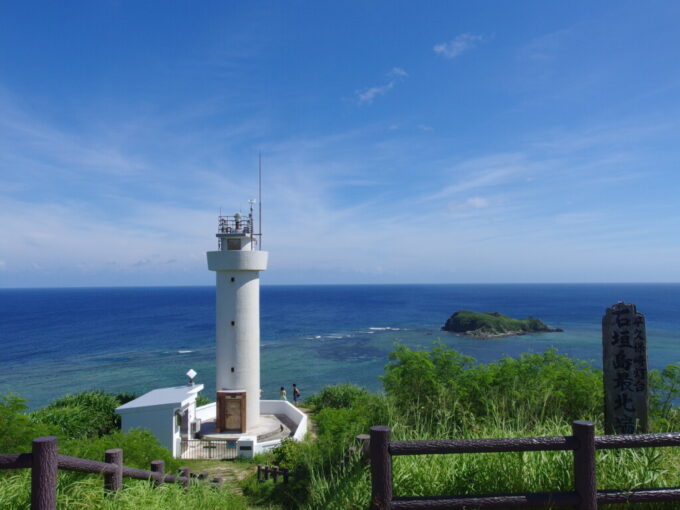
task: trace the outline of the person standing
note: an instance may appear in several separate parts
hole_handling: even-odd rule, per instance
[[[293,385],[293,395],[294,403],[297,405],[299,399],[301,394],[299,389],[295,383]]]
[[[286,391],[284,386],[280,387],[279,398],[281,400],[287,401],[287,396]]]

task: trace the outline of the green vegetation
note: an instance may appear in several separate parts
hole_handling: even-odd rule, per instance
[[[120,428],[120,418],[115,413],[115,409],[123,403],[119,396],[106,393],[102,391],[92,391],[65,396],[53,402],[44,408],[30,414],[33,422],[56,425],[60,430],[60,435],[72,439],[100,436]]]
[[[358,446],[355,437],[378,423],[392,427],[393,440],[571,435],[571,422],[576,419],[591,420],[602,434],[602,373],[585,362],[572,359],[553,350],[482,364],[437,342],[430,350],[415,350],[396,345],[382,376],[385,394],[373,394],[354,385],[329,386],[304,401],[313,414],[316,436],[299,443],[287,440],[276,450],[256,458],[254,462],[289,468],[293,475],[289,484],[258,483],[253,474],[240,484],[247,499],[233,493],[229,485],[218,489],[198,484],[185,493],[180,486],[168,485],[155,490],[146,482],[126,480],[126,489],[114,498],[103,496],[101,476],[60,472],[59,507],[82,509],[182,508],[359,509],[367,509],[370,496],[370,473],[359,449],[349,453],[350,446]],[[572,452],[531,452],[521,453],[394,457],[393,470],[395,496],[454,495],[572,490]],[[46,423],[44,410],[26,414],[24,402],[13,394],[0,398],[0,452],[29,451],[31,438],[48,433],[59,435],[61,453],[100,460],[105,449],[123,447],[126,465],[147,469],[151,459],[165,459],[168,473],[176,470],[179,464],[148,432],[139,430],[126,434],[110,428],[110,396],[97,392],[63,398],[46,408],[50,410],[71,406],[79,413],[100,413],[101,421],[92,420],[87,427],[74,428],[72,421]],[[597,455],[598,489],[625,489],[680,485],[680,448],[598,451]],[[674,403],[680,396],[680,363],[650,375],[652,432],[680,431],[680,413]],[[25,509],[29,500],[30,472],[8,471],[0,474],[0,508]],[[251,462],[219,463],[216,469],[230,471],[229,465],[238,465],[236,481],[254,470]],[[677,505],[637,505],[635,509],[670,509]]]
[[[202,483],[193,484],[187,491],[180,484],[167,484],[157,489],[147,481],[126,480],[124,489],[114,497],[107,496],[102,489],[102,477],[97,475],[87,475],[77,478],[71,473],[60,472],[59,476],[57,496],[57,509],[72,510],[184,510],[188,508],[201,509],[222,508],[232,510],[245,510],[247,507],[242,497],[236,495],[229,486],[214,488]],[[31,482],[29,470],[12,471],[9,476],[0,478],[0,507],[4,510],[24,510],[29,507]]]
[[[32,440],[37,437],[54,434],[57,429],[52,426],[34,422],[29,415],[24,414],[26,407],[26,400],[21,398],[17,395],[11,393],[0,397],[0,454],[5,453],[13,453],[30,451]]]
[[[204,395],[197,395],[196,403],[197,407],[200,407],[209,404],[213,402],[210,398]]]
[[[98,391],[66,396],[37,411],[27,414],[25,400],[11,394],[0,398],[0,453],[30,452],[32,438],[47,435],[56,435],[59,440],[59,452],[66,455],[102,461],[106,449],[123,448],[125,466],[148,469],[152,460],[165,460],[166,472],[176,472],[183,462],[173,458],[168,450],[162,447],[150,432],[140,429],[124,433],[118,430],[119,423],[114,411],[119,404],[134,397],[130,395],[113,395]],[[234,487],[227,485],[217,488],[204,484],[195,484],[187,492],[178,484],[167,484],[160,488],[154,488],[149,482],[126,479],[124,490],[114,498],[104,495],[102,476],[69,472],[59,472],[58,509],[140,509],[227,508],[237,510],[246,508],[243,497],[233,493]],[[30,501],[30,470],[0,471],[0,509],[27,509]]]
[[[484,313],[462,310],[454,313],[446,322],[442,329],[448,331],[484,338],[493,337],[524,334],[535,332],[552,332],[563,331],[560,329],[551,329],[538,319],[530,317],[522,320],[512,318],[497,312],[489,313]]]
[[[342,461],[357,434],[367,432],[371,425],[382,424],[392,427],[393,440],[571,435],[571,421],[578,419],[593,421],[602,434],[602,374],[587,363],[569,358],[554,351],[503,359],[497,363],[481,364],[439,343],[427,351],[398,346],[391,355],[383,379],[385,395],[374,395],[352,386],[329,387],[304,402],[313,408],[318,439],[301,443],[288,443],[258,461],[287,467],[303,476],[288,486],[248,481],[244,490],[254,503],[277,503],[286,508],[317,509],[366,509],[370,499],[370,477],[367,466],[356,451],[347,464]],[[396,496],[422,496],[572,490],[572,452],[531,452],[521,453],[394,457],[393,477]],[[617,450],[597,452],[598,488],[630,489],[637,487],[678,486],[680,481],[678,448]],[[680,414],[671,404],[680,388],[680,371],[679,367],[653,376],[655,413],[652,425],[654,431],[680,430]],[[635,509],[670,508],[674,505],[638,505]],[[341,400],[334,396],[349,394],[357,397]]]

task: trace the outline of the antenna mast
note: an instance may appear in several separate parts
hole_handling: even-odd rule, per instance
[[[262,247],[262,162],[261,151],[259,154],[259,187],[258,194],[259,192],[258,200],[259,214],[258,212],[259,220],[259,241],[260,239],[259,248],[261,251]]]

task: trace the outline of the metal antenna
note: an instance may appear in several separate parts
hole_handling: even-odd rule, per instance
[[[259,179],[258,200],[259,214],[258,212],[259,220],[259,241],[260,239],[259,248],[261,251],[262,247],[262,157],[260,151],[259,156]]]

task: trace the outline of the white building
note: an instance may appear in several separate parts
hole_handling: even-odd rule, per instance
[[[121,428],[125,433],[134,428],[145,428],[151,431],[158,440],[160,444],[172,452],[174,457],[179,457],[182,435],[186,439],[193,439],[201,423],[196,421],[196,396],[205,386],[201,384],[155,389],[117,408],[115,412],[121,416]]]

